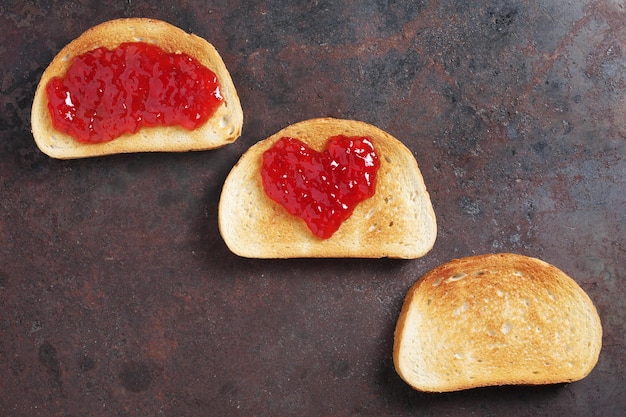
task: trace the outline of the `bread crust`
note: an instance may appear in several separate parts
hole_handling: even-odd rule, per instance
[[[399,141],[380,129],[364,122],[329,118],[320,118],[307,120],[291,125],[251,147],[234,166],[224,184],[219,203],[219,228],[222,236],[230,250],[239,256],[253,258],[325,258],[351,257],[374,258],[386,257],[403,258],[416,258],[424,255],[433,247],[437,232],[435,216],[430,199],[417,163],[411,152]],[[323,151],[326,147],[327,139],[335,135],[366,136],[371,139],[381,162],[374,196],[361,202],[355,209],[351,217],[344,222],[331,238],[323,240],[313,235],[302,219],[291,215],[279,204],[268,198],[263,189],[261,178],[262,154],[281,138],[286,136],[299,139],[318,151]]]
[[[484,386],[521,384],[526,385],[552,384],[580,380],[590,373],[598,361],[602,342],[602,329],[599,316],[590,298],[576,282],[559,269],[539,259],[508,253],[483,255],[453,260],[428,272],[408,291],[396,326],[393,356],[397,372],[408,384],[421,391],[444,392]]]
[[[203,39],[163,21],[144,18],[127,18],[108,21],[91,28],[63,48],[55,57],[44,72],[36,90],[31,115],[31,124],[33,136],[38,147],[49,156],[62,159],[81,158],[121,153],[157,151],[162,152],[176,152],[211,149],[223,146],[234,141],[240,136],[243,122],[243,114],[239,98],[230,75],[220,55],[210,43]],[[224,100],[215,113],[205,124],[193,131],[177,126],[144,127],[134,134],[125,134],[109,142],[93,144],[80,143],[70,136],[54,128],[48,109],[48,103],[45,87],[52,77],[65,75],[74,57],[100,47],[112,49],[123,43],[137,41],[152,43],[158,46],[166,52],[175,53],[183,52],[193,57],[217,75]]]

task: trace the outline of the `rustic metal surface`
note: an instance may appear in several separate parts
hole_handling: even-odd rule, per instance
[[[618,416],[626,414],[625,266],[626,184],[626,8],[623,1],[498,1],[338,2],[332,1],[77,1],[3,1],[0,6],[0,322],[0,416],[266,416],[289,415],[485,416],[508,415]],[[248,147],[292,122],[325,115],[363,120],[384,128],[406,144],[416,155],[437,212],[439,236],[433,251],[420,260],[244,260],[229,253],[217,229],[217,205],[222,183],[231,167]],[[596,303],[604,325],[604,345],[598,365],[586,379],[572,384],[535,387],[499,387],[436,395],[414,392],[396,376],[391,357],[393,330],[405,291],[427,270],[454,257],[506,250],[539,257],[560,267],[578,281]],[[245,114],[244,135],[235,143],[217,151],[183,154],[134,154],[73,161],[52,160],[37,150],[30,132],[29,114],[35,87],[46,65],[65,44],[91,26],[108,19],[132,16],[160,18],[210,40],[220,51],[238,88]]]

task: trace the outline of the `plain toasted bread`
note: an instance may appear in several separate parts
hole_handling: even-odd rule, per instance
[[[217,148],[232,142],[240,136],[243,122],[243,114],[240,102],[231,77],[220,55],[210,43],[203,39],[162,21],[144,18],[128,18],[108,21],[91,28],[63,48],[55,57],[43,74],[36,91],[31,114],[32,133],[39,148],[49,156],[62,159],[81,158],[120,153],[141,152],[177,152]],[[155,44],[167,53],[186,53],[194,58],[217,75],[224,100],[213,115],[205,124],[194,130],[188,130],[178,126],[156,127],[144,127],[134,134],[125,134],[109,142],[93,144],[80,143],[70,136],[55,129],[52,125],[45,88],[50,79],[56,76],[63,76],[67,71],[74,57],[100,47],[112,49],[125,42],[143,42]]]
[[[225,242],[232,252],[243,257],[258,258],[347,257],[378,258],[383,257],[406,258],[417,258],[427,253],[433,246],[437,231],[434,211],[415,157],[401,142],[382,130],[364,122],[326,118],[308,120],[291,125],[251,147],[240,159],[231,171],[224,184],[219,203],[219,228]],[[365,136],[371,139],[381,162],[374,196],[359,203],[352,214],[329,239],[321,239],[313,235],[301,218],[291,215],[279,204],[271,200],[264,192],[261,176],[262,154],[282,137],[292,137],[302,141],[318,152],[325,150],[328,138],[336,135]]]
[[[489,254],[453,260],[434,269],[423,276],[409,291],[405,299],[396,327],[393,356],[397,372],[408,384],[421,391],[442,392],[497,385],[534,385],[570,382],[582,379],[595,367],[601,349],[602,329],[599,316],[590,298],[576,282],[559,269],[539,259],[513,254]]]

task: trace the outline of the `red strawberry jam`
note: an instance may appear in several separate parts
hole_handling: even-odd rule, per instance
[[[374,195],[378,168],[380,163],[371,140],[366,137],[349,137],[341,135],[329,138],[327,149],[323,152],[317,152],[295,138],[283,137],[264,153],[261,175],[265,192],[270,198],[283,206],[290,214],[301,217],[313,234],[323,239],[331,237],[345,220],[351,216],[355,207],[362,201]]]
[[[156,46],[140,42],[122,44],[112,50],[102,47],[75,57],[67,73],[63,78],[57,77],[51,79],[46,87],[51,117],[55,128],[70,135],[81,142],[90,143],[108,142],[125,133],[134,133],[144,126],[167,126],[178,125],[191,130],[203,125],[213,114],[223,100],[218,80],[215,74],[192,57],[183,53],[168,53]]]

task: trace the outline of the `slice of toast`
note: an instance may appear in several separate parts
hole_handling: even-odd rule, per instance
[[[384,131],[364,122],[326,118],[318,118],[293,124],[251,147],[240,159],[231,171],[224,184],[219,204],[219,228],[222,236],[230,250],[239,256],[253,258],[329,258],[350,257],[373,258],[387,257],[400,258],[417,258],[427,253],[433,246],[437,231],[435,216],[432,205],[417,163],[411,152],[399,141]],[[365,136],[371,139],[380,161],[380,166],[374,195],[358,204],[352,214],[329,239],[322,239],[313,235],[301,218],[291,215],[279,204],[270,199],[264,191],[261,175],[263,153],[282,137],[292,137],[300,140],[319,152],[325,149],[328,138],[336,135],[355,136]]]
[[[599,316],[590,298],[576,282],[554,266],[538,259],[512,254],[489,254],[453,260],[434,269],[423,276],[409,291],[405,299],[396,327],[393,356],[397,372],[408,384],[421,391],[444,392],[492,385],[533,385],[569,382],[579,380],[589,374],[597,362],[601,348],[602,330]]]
[[[44,72],[36,90],[31,115],[32,132],[37,146],[46,154],[52,157],[62,159],[81,158],[121,153],[140,152],[177,152],[217,148],[232,142],[240,136],[243,122],[243,114],[240,102],[231,77],[220,55],[212,45],[203,39],[162,21],[144,18],[128,18],[108,21],[91,28],[63,48],[55,57]],[[48,101],[45,89],[51,78],[65,75],[74,57],[101,47],[112,49],[126,42],[144,42],[154,44],[169,53],[186,53],[194,58],[217,75],[224,100],[210,119],[197,129],[190,130],[177,126],[144,127],[134,134],[125,134],[109,142],[90,144],[81,143],[70,136],[54,128],[48,109]]]

